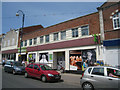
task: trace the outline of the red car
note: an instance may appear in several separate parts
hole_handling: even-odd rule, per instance
[[[52,68],[47,65],[34,63],[32,63],[28,65],[27,66],[25,69],[25,76],[26,78],[30,76],[32,77],[36,77],[40,79],[44,82],[48,81],[59,80],[61,79],[61,75],[57,72],[58,71],[52,70]]]

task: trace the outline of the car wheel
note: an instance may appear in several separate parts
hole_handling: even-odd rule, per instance
[[[27,72],[25,72],[25,78],[28,78],[29,76]]]
[[[91,83],[84,83],[83,86],[83,90],[94,90],[94,88]]]
[[[41,80],[43,81],[41,82],[46,82],[47,80],[46,76],[42,76]]]
[[[13,75],[17,74],[16,73],[14,69],[13,71]]]

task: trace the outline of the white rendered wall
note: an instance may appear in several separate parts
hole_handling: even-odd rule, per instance
[[[116,47],[107,47],[109,48],[105,48],[104,59],[105,59],[105,63],[112,66],[115,66],[119,64],[120,66],[120,48]]]

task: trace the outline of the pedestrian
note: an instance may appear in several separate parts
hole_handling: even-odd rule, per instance
[[[85,71],[88,66],[87,61],[86,59],[85,62],[83,64],[83,70]]]
[[[23,60],[22,63],[25,67],[25,60]]]
[[[5,58],[3,58],[2,63],[3,68],[5,64]]]

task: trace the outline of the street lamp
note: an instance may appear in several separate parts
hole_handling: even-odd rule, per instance
[[[22,61],[21,58],[22,60],[21,55],[21,49],[22,37],[24,25],[24,21],[25,15],[22,10],[18,10],[16,14],[16,16],[19,16],[20,11],[21,12],[23,17],[22,18],[22,29],[21,27],[19,31],[20,35],[20,52],[19,57],[20,55],[20,61]]]

